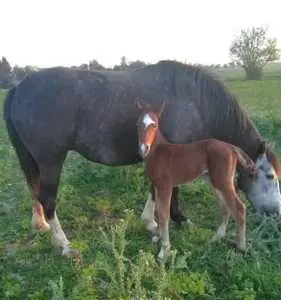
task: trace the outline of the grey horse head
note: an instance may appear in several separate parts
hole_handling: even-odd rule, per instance
[[[258,172],[258,176],[255,180],[251,180],[242,174],[239,183],[242,189],[258,213],[270,215],[275,214],[281,215],[281,197],[278,178],[276,170],[275,170],[273,161],[271,161],[270,157],[271,151],[263,141],[258,151],[258,156],[255,162]]]

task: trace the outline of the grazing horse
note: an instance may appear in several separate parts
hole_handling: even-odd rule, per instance
[[[69,150],[76,151],[91,161],[111,166],[136,164],[143,160],[138,153],[138,142],[136,124],[139,113],[135,102],[141,98],[153,106],[158,106],[162,100],[166,101],[165,111],[161,119],[161,130],[169,142],[184,143],[209,138],[217,138],[241,147],[259,166],[259,180],[252,182],[240,171],[240,186],[254,206],[261,213],[279,213],[281,203],[277,175],[279,171],[279,164],[272,150],[267,147],[265,154],[260,158],[258,154],[262,138],[258,131],[246,113],[239,105],[235,98],[225,88],[221,82],[215,79],[200,68],[171,61],[163,61],[140,69],[124,71],[99,71],[93,72],[59,67],[41,70],[27,76],[15,87],[8,92],[4,106],[4,116],[10,140],[16,151],[21,166],[34,199],[33,212],[33,220],[36,227],[43,230],[50,228],[53,236],[59,246],[63,248],[63,253],[68,255],[73,253],[69,242],[62,229],[56,213],[56,199],[62,166]],[[184,218],[179,208],[177,197],[179,187],[174,187],[171,208],[171,218],[178,222]]]
[[[187,144],[172,144],[168,142],[162,134],[159,128],[159,123],[161,112],[154,112],[150,109],[146,107],[137,122],[138,134],[139,152],[145,163],[145,170],[148,177],[152,183],[155,190],[156,201],[151,201],[146,207],[142,215],[142,219],[145,223],[147,228],[154,236],[152,241],[158,241],[158,234],[161,241],[161,248],[157,259],[161,261],[166,257],[166,252],[170,249],[169,228],[170,203],[173,187],[185,183],[190,182],[197,178],[202,174],[207,175],[212,186],[218,195],[222,218],[222,222],[217,231],[217,236],[221,237],[225,236],[230,215],[232,215],[236,221],[237,225],[237,246],[239,250],[246,250],[246,239],[245,235],[246,225],[246,210],[244,205],[239,198],[236,192],[234,181],[237,163],[248,174],[249,180],[256,180],[257,170],[255,164],[244,151],[234,145],[215,139],[207,139]],[[155,207],[158,225],[154,218],[155,212]]]

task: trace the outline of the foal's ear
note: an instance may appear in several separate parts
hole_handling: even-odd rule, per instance
[[[141,110],[146,110],[150,109],[150,105],[147,103],[142,100],[144,99],[138,99],[136,102],[137,108]]]
[[[138,109],[142,110],[144,108],[142,103],[138,100],[137,100],[136,104]]]
[[[158,116],[159,119],[162,114],[165,108],[165,101],[163,101],[161,105],[157,114]]]

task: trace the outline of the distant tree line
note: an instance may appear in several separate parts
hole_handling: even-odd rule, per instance
[[[6,89],[11,87],[21,80],[28,74],[37,70],[39,69],[36,67],[30,66],[20,67],[16,65],[13,68],[5,57],[2,57],[2,59],[0,59],[0,88]]]
[[[6,58],[2,57],[0,60],[0,88],[6,89],[11,87],[15,85],[23,79],[27,75],[31,73],[39,70],[39,68],[34,66],[29,66],[21,67],[16,65],[12,67]],[[78,69],[91,71],[102,70],[113,70],[117,71],[137,69],[148,65],[148,64],[140,60],[128,62],[125,56],[122,56],[120,62],[120,63],[112,68],[107,68],[100,64],[97,60],[93,59],[89,63],[85,63],[78,66],[71,66],[70,68],[74,69]],[[209,69],[230,68],[234,67],[236,63],[230,62],[232,63],[222,65],[216,64],[205,65],[201,64],[193,64],[201,67]]]
[[[11,66],[6,57],[2,57],[2,60],[0,57],[0,88],[6,89],[11,87],[15,85],[23,79],[27,75],[31,73],[39,70],[39,68],[34,66],[30,66],[20,67],[16,65],[13,67]],[[97,60],[93,59],[87,65],[86,63],[79,66],[71,66],[70,68],[74,69],[78,69],[91,71],[102,70],[112,70],[112,69],[117,71],[133,69],[140,68],[146,66],[145,62],[139,60],[133,61],[128,63],[124,55],[121,59],[120,64],[116,65],[112,68],[107,68],[100,64]]]

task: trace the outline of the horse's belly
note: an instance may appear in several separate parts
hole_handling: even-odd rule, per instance
[[[190,182],[191,182],[200,176],[200,171],[196,170],[192,170],[188,172],[178,173],[174,176],[174,178],[173,185],[175,186],[183,184]]]

